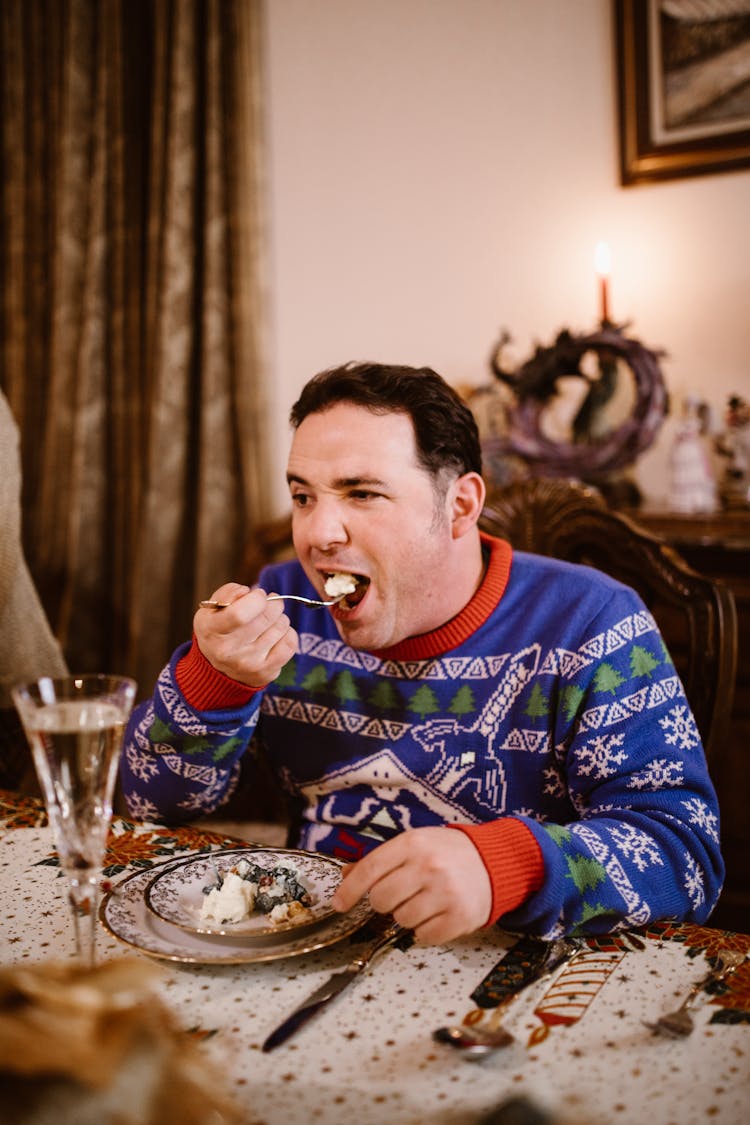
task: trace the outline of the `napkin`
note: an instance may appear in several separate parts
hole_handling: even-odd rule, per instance
[[[239,1125],[240,1115],[222,1088],[222,1073],[180,1028],[154,991],[159,969],[143,959],[123,958],[89,969],[72,964],[43,964],[0,969],[0,1088],[2,1092],[2,1120],[10,1125],[106,1125]]]

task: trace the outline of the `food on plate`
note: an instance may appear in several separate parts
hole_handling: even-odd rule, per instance
[[[217,881],[203,888],[204,897],[200,913],[201,920],[222,923],[238,923],[246,920],[254,914],[268,915],[272,924],[277,925],[293,921],[302,923],[310,914],[309,908],[315,903],[312,894],[303,884],[298,871],[291,866],[281,865],[266,867],[241,858],[237,863],[224,873],[217,871]]]

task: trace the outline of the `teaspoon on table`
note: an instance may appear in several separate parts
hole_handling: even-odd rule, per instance
[[[510,1045],[514,1040],[513,1035],[506,1029],[501,1026],[494,1029],[486,1029],[458,1025],[441,1027],[434,1031],[433,1037],[436,1041],[448,1044],[464,1051],[470,1056],[481,1057],[495,1050]]]
[[[724,980],[741,966],[747,958],[746,953],[730,949],[719,950],[715,966],[701,980],[694,984],[679,1007],[675,1010],[658,1018],[655,1023],[645,1023],[654,1033],[673,1038],[684,1038],[691,1034],[694,1028],[692,1010],[699,1001],[702,993],[709,986]]]
[[[491,1014],[489,1023],[486,1027],[461,1025],[439,1027],[433,1033],[433,1037],[436,1041],[448,1044],[459,1050],[463,1050],[469,1059],[482,1057],[496,1050],[510,1045],[514,1040],[513,1034],[499,1024],[506,1009],[519,994],[516,990],[505,997]],[[559,939],[551,943],[547,956],[538,969],[522,986],[521,991],[529,985],[552,975],[554,971],[581,951],[581,944],[575,940]]]

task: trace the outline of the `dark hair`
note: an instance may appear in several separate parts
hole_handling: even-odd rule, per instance
[[[350,363],[320,372],[308,381],[290,412],[289,421],[295,430],[308,415],[323,412],[341,402],[352,403],[376,414],[403,413],[410,417],[414,428],[418,461],[435,479],[445,468],[460,474],[472,471],[482,474],[482,462],[478,428],[472,412],[454,389],[432,369],[370,363]]]

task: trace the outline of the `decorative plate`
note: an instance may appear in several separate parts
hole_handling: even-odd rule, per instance
[[[260,940],[282,940],[331,918],[335,914],[329,902],[341,880],[341,861],[320,854],[289,849],[270,849],[248,850],[244,848],[221,850],[190,857],[155,876],[146,889],[145,897],[148,908],[162,920],[195,933],[224,937]],[[273,924],[268,914],[257,912],[236,923],[201,918],[201,909],[205,899],[205,888],[217,884],[217,872],[225,876],[241,859],[269,870],[281,865],[295,870],[299,883],[311,894],[312,902],[296,919]]]
[[[147,908],[144,892],[158,870],[155,866],[143,871],[138,871],[117,883],[101,902],[98,919],[112,936],[124,944],[138,949],[154,957],[176,962],[195,964],[237,964],[265,962],[309,953],[332,945],[354,933],[374,914],[367,900],[362,900],[347,914],[336,914],[313,929],[307,928],[295,938],[285,934],[280,940],[261,942],[190,933],[159,918]],[[170,866],[175,862],[171,858],[162,866]]]

